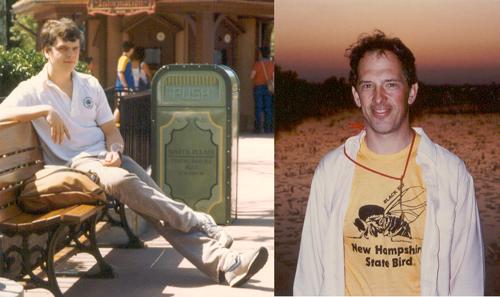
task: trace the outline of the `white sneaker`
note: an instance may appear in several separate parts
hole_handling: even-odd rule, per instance
[[[224,231],[222,227],[218,226],[212,217],[208,214],[201,212],[195,211],[196,216],[199,222],[195,229],[201,231],[211,238],[219,242],[222,246],[226,248],[230,248],[233,242],[232,237],[228,233]]]
[[[228,284],[232,287],[237,287],[242,285],[245,283],[263,267],[267,261],[268,257],[268,252],[265,247],[261,247],[258,249],[239,253],[235,252],[231,255],[227,256],[233,258],[228,260],[230,264],[228,268],[224,269],[224,276]]]

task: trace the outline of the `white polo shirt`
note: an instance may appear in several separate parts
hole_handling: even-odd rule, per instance
[[[64,137],[62,144],[55,144],[52,140],[50,134],[50,127],[45,118],[41,117],[32,121],[34,127],[42,142],[45,160],[47,164],[57,163],[57,159],[68,161],[78,156],[87,155],[96,155],[105,149],[105,138],[103,132],[99,126],[114,119],[103,89],[95,77],[74,71],[72,72],[73,88],[72,98],[68,96],[61,89],[48,78],[47,63],[42,71],[37,75],[19,84],[3,102],[0,107],[17,106],[50,105],[54,107],[64,122],[70,134],[71,139]]]

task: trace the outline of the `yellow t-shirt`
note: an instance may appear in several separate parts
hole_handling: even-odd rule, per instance
[[[416,162],[416,152],[421,136],[416,135],[407,171],[405,175],[400,194],[400,181],[392,179],[379,175],[357,166],[355,170],[351,195],[344,223],[345,291],[347,295],[420,295],[420,259],[422,247],[425,220],[426,198],[425,187],[420,169]],[[363,139],[357,156],[355,160],[365,166],[385,174],[399,178],[403,172],[410,145],[401,151],[394,154],[380,155],[369,150]]]
[[[122,57],[121,55],[118,61],[117,67],[117,71],[119,72],[125,72],[128,61],[129,63],[129,59],[126,55],[122,55]]]

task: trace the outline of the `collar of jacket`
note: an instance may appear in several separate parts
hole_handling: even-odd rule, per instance
[[[431,162],[432,164],[436,164],[436,149],[433,142],[429,138],[425,133],[422,128],[418,127],[413,127],[414,131],[421,136],[419,147],[417,149],[417,163],[424,162]],[[362,130],[360,133],[347,139],[345,143],[346,150],[351,158],[356,159],[360,146],[361,141],[366,134],[366,130]]]

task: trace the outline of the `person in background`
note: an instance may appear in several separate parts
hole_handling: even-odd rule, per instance
[[[143,61],[145,56],[145,50],[141,47],[137,47],[134,51],[130,58],[131,58],[131,66],[132,74],[134,82],[134,91],[140,91],[145,90],[150,88],[150,83],[152,79],[152,74],[148,64]]]
[[[275,90],[269,90],[268,83],[271,82],[274,86],[274,63],[269,59],[270,55],[270,49],[267,47],[261,47],[259,50],[259,58],[255,63],[251,75],[254,87],[255,113],[255,132],[259,133],[263,132],[268,133],[272,133],[274,128],[273,121],[273,116],[272,112],[273,108],[273,94],[270,92]]]
[[[113,112],[114,121],[118,124],[120,123],[120,109],[119,109],[121,98],[126,95],[133,91],[134,83],[134,79],[132,73],[132,65],[130,59],[131,55],[133,54],[135,49],[133,43],[129,41],[125,41],[122,45],[122,54],[118,60],[117,65],[117,78],[115,84],[115,90],[116,94],[115,101],[115,108]]]
[[[130,62],[130,58],[134,51],[134,44],[129,41],[125,41],[122,45],[122,54],[118,60],[117,65],[117,77],[115,85],[115,92],[127,92],[133,87],[134,83],[132,73],[132,67]]]

